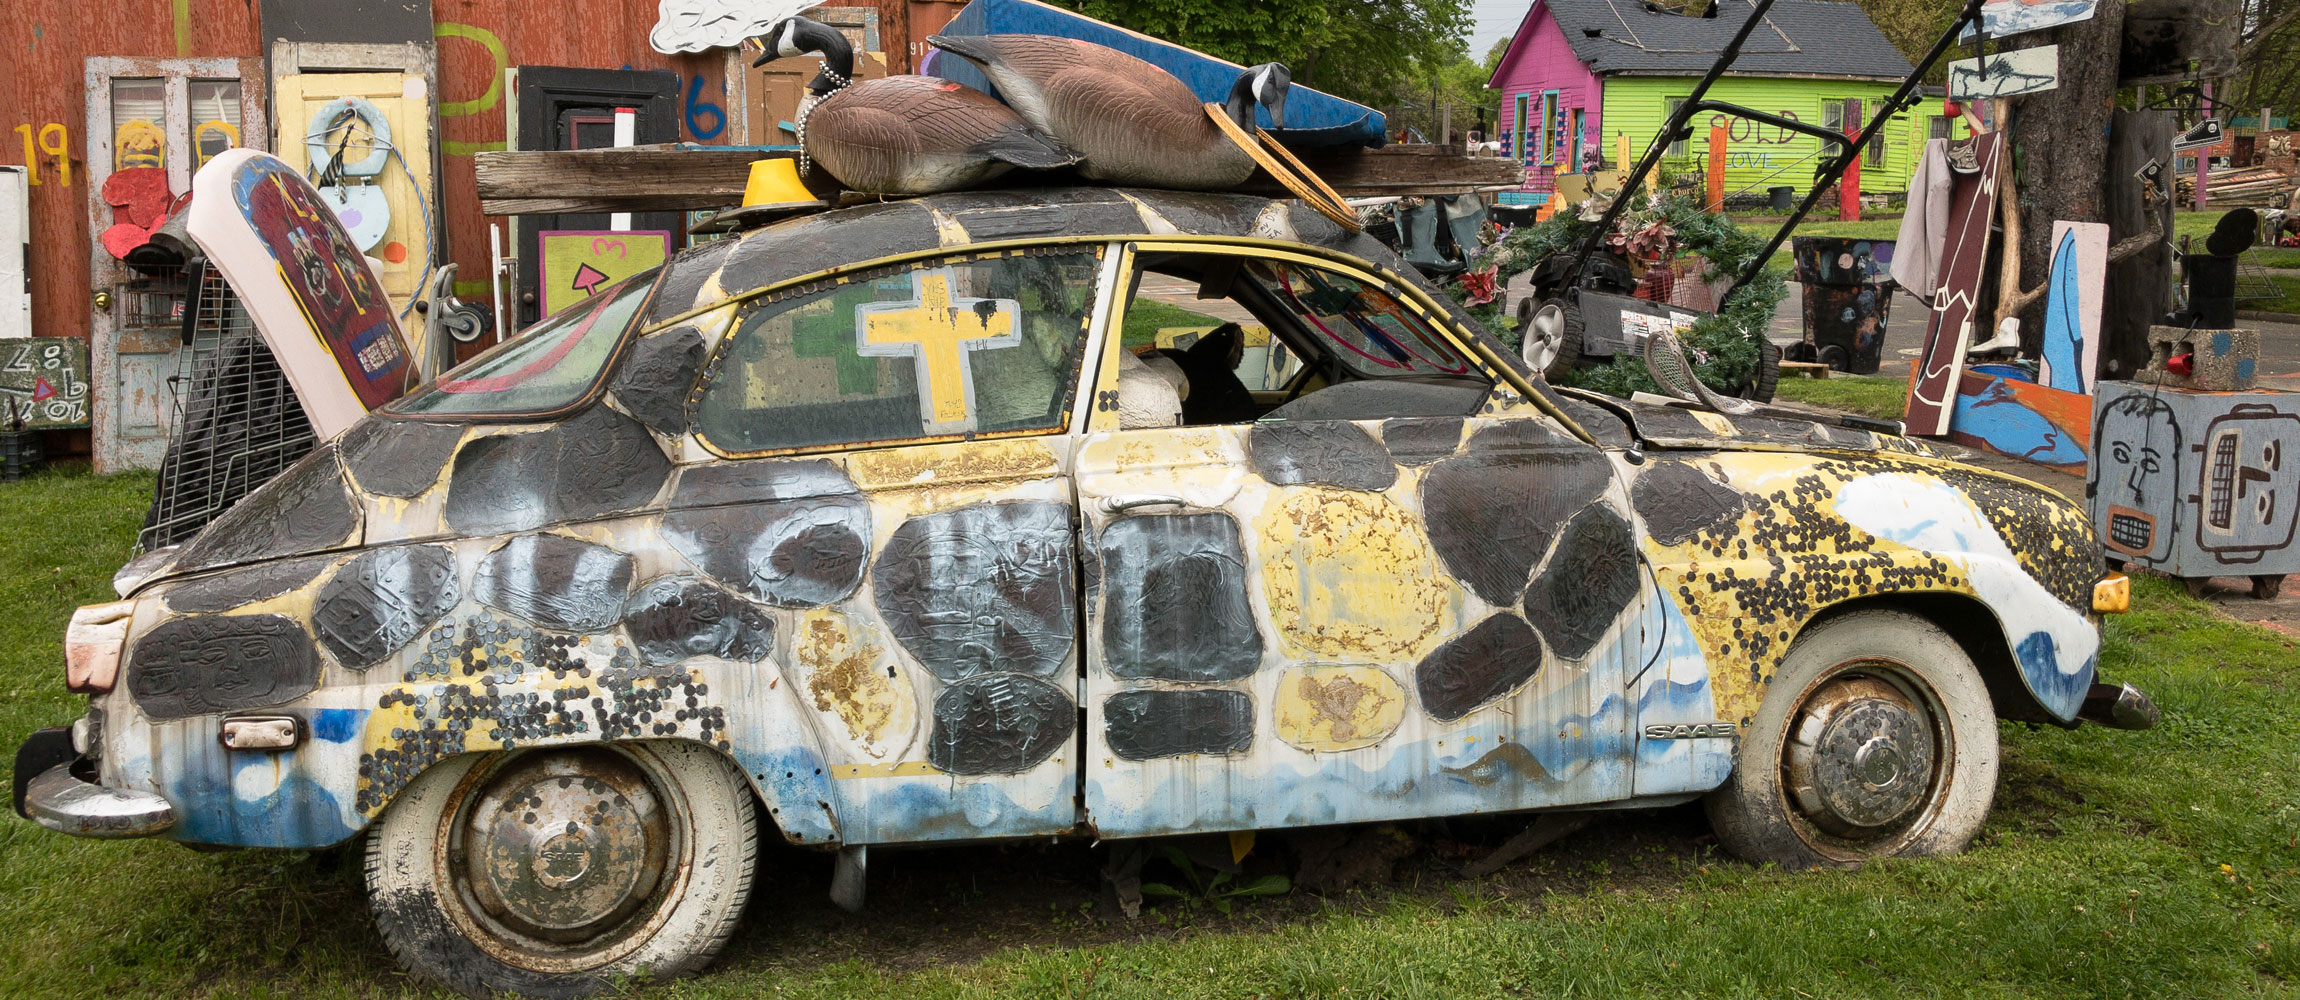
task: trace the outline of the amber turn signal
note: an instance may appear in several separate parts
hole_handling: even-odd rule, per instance
[[[2128,611],[2131,603],[2130,578],[2123,573],[2111,571],[2106,577],[2095,584],[2092,600],[2093,612],[2105,614],[2120,614]]]

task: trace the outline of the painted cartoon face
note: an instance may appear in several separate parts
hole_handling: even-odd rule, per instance
[[[2300,418],[2265,405],[2247,404],[2211,421],[2198,448],[2202,457],[2196,530],[2199,547],[2216,554],[2225,562],[2253,562],[2263,553],[2288,547],[2294,535],[2295,478],[2300,472],[2292,467],[2293,449],[2300,444]]]
[[[2132,395],[2118,398],[2100,413],[2093,437],[2097,450],[2095,525],[2108,549],[2150,562],[2160,562],[2169,557],[2171,534],[2170,517],[2179,483],[2180,432],[2169,405],[2150,396]]]

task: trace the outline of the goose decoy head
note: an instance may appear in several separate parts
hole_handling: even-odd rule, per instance
[[[1254,108],[1257,104],[1269,110],[1274,128],[1285,128],[1284,107],[1291,80],[1290,71],[1284,64],[1272,62],[1250,67],[1239,76],[1225,104],[1226,113],[1244,128],[1250,129],[1255,126]]]
[[[809,91],[819,97],[840,89],[852,82],[854,67],[853,48],[843,34],[828,26],[805,17],[791,17],[760,38],[764,52],[752,65],[759,66],[778,58],[818,54],[824,56],[824,69],[808,86]]]

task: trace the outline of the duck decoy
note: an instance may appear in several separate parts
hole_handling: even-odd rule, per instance
[[[1083,176],[1108,183],[1200,190],[1230,189],[1247,180],[1257,161],[1210,118],[1205,106],[1188,86],[1161,67],[1115,49],[1076,39],[1040,35],[1002,34],[975,36],[933,35],[929,43],[979,66],[1005,100],[1026,122],[1084,156],[1078,170]],[[1235,82],[1222,111],[1248,135],[1254,133],[1254,106],[1268,107],[1274,124],[1282,129],[1284,103],[1291,77],[1284,64],[1268,63],[1246,69]]]
[[[1075,164],[1080,157],[1031,127],[1010,108],[980,91],[933,77],[900,74],[854,84],[852,47],[841,33],[809,18],[793,17],[774,30],[755,66],[777,58],[820,53],[825,67],[807,87],[814,100],[800,112],[798,126],[800,149],[848,188],[867,194],[917,195],[966,188],[1015,168],[1048,169]]]

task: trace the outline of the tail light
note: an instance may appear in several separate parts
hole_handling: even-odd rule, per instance
[[[123,646],[126,639],[135,605],[133,599],[79,607],[73,614],[66,636],[67,689],[78,694],[99,694],[111,691],[116,683]]]

